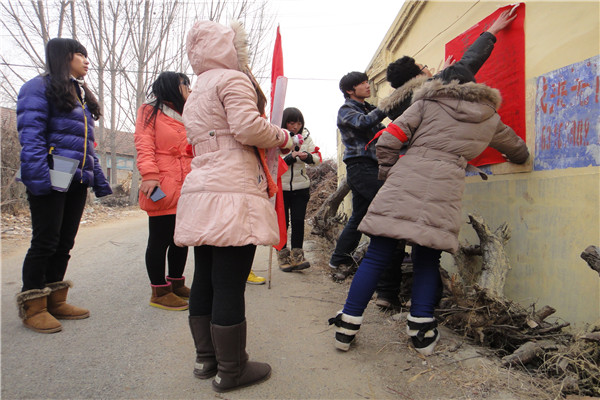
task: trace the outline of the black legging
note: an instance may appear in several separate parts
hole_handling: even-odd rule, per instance
[[[256,249],[256,245],[248,245],[240,247],[218,247],[205,245],[194,247],[195,271],[189,301],[189,310],[190,316],[197,316],[212,315],[212,323],[216,325],[229,326],[239,324],[245,320],[245,291],[247,278],[250,272]]]
[[[172,278],[181,278],[184,271],[187,258],[188,248],[176,246],[173,238],[175,227],[176,215],[155,216],[149,217],[149,235],[145,258],[148,275],[152,285],[162,285],[166,284],[165,275],[165,255],[167,256],[168,262],[168,276]]]
[[[291,248],[302,248],[303,246],[305,220],[307,205],[310,197],[309,188],[290,191],[283,191],[283,195],[286,221],[286,228],[289,227],[291,213],[291,225],[292,229],[291,236]]]
[[[53,190],[48,195],[36,196],[27,190],[27,195],[31,211],[32,231],[32,237],[31,244],[24,261],[22,270],[23,282],[22,291],[34,289],[42,289],[46,284],[64,280],[68,263],[85,205],[88,187],[74,180],[66,193]]]

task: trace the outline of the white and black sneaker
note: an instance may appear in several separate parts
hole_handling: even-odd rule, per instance
[[[340,310],[335,317],[329,319],[329,325],[336,324],[335,343],[335,347],[340,350],[344,351],[348,351],[350,346],[354,339],[356,334],[359,330],[362,323],[363,317],[361,316],[352,316],[345,314]]]
[[[414,348],[420,353],[427,356],[432,355],[435,347],[440,338],[440,334],[437,328],[437,322],[434,318],[426,317],[414,317],[409,314],[407,318],[407,333],[411,338]]]

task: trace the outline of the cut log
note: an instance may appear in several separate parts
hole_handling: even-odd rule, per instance
[[[541,309],[536,312],[535,312],[534,316],[538,323],[543,321],[549,316],[555,313],[556,311],[557,310],[547,305]]]
[[[504,366],[517,365],[524,365],[533,361],[547,352],[557,350],[557,344],[550,341],[545,341],[535,342],[529,341],[519,347],[511,354],[502,358]]]
[[[595,270],[600,276],[600,247],[591,245],[586,248],[581,254],[581,258],[587,262],[591,269]]]
[[[600,332],[590,332],[592,333],[587,333],[582,336],[581,335],[581,339],[588,341],[600,342]]]
[[[538,343],[534,342],[527,342],[518,348],[514,353],[507,356],[503,357],[503,365],[505,366],[522,364],[523,365],[528,363],[540,356],[544,353],[543,349]]]

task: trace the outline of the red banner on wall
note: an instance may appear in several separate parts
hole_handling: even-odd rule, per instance
[[[515,10],[517,16],[508,27],[498,33],[495,47],[491,55],[476,75],[477,83],[483,83],[500,91],[502,96],[503,102],[498,112],[505,124],[509,126],[524,140],[526,139],[525,112],[525,37],[524,32],[525,4],[521,2]],[[447,43],[445,48],[446,58],[452,54],[454,60],[459,60],[467,49],[479,36],[483,32],[487,30],[502,12],[516,6],[512,5],[499,9],[451,41]],[[504,158],[498,151],[488,147],[483,153],[474,159],[470,163],[477,166],[506,162]]]

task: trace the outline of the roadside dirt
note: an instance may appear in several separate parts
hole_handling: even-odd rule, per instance
[[[3,325],[2,330],[2,394],[7,398],[199,398],[215,397],[208,386],[191,377],[188,358],[193,350],[184,313],[161,312],[146,305],[147,287],[144,274],[143,255],[146,235],[144,213],[135,208],[119,209],[91,208],[86,210],[72,262],[90,259],[88,266],[68,272],[78,280],[79,287],[93,287],[90,291],[74,291],[94,312],[94,317],[78,324],[67,324],[63,333],[48,336],[31,333],[19,325],[8,291],[14,291],[18,281],[18,266],[30,235],[28,218],[2,216]],[[249,398],[466,399],[555,399],[559,389],[551,381],[501,367],[498,359],[490,350],[480,347],[441,326],[442,338],[433,356],[425,358],[411,348],[405,330],[405,312],[393,315],[381,311],[371,302],[366,311],[364,322],[354,346],[346,353],[335,350],[333,344],[334,329],[326,323],[342,306],[351,282],[335,283],[330,279],[327,261],[331,250],[328,244],[306,233],[305,252],[313,267],[302,273],[285,274],[277,269],[275,254],[273,258],[272,289],[261,286],[247,286],[247,312],[249,323],[249,351],[253,359],[270,361],[275,372],[270,382],[215,398],[228,399]],[[53,381],[52,374],[32,365],[66,361],[67,372]],[[269,249],[262,246],[257,253],[254,270],[266,277]],[[40,340],[53,340],[62,355],[37,348],[43,344]],[[163,331],[172,318],[177,318],[177,331]],[[72,330],[85,324],[98,324],[76,333]],[[102,282],[106,275],[112,284],[94,286],[91,282]],[[155,346],[162,346],[162,356],[155,356]],[[191,278],[193,262],[188,262],[187,275]],[[117,301],[124,301],[118,309],[113,308]],[[183,362],[185,369],[172,369]],[[114,265],[107,265],[106,259],[114,259]]]

